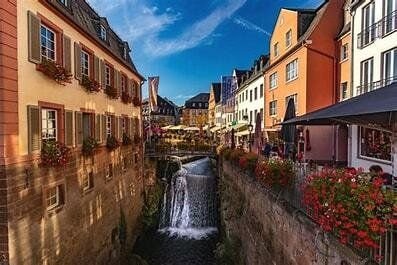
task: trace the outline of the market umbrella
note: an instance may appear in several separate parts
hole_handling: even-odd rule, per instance
[[[293,146],[295,142],[296,127],[297,126],[288,124],[286,125],[283,124],[281,130],[281,137],[285,144],[284,145],[284,156],[289,158],[293,158],[290,155],[293,150]],[[285,121],[292,119],[296,117],[295,112],[295,106],[294,99],[290,98],[288,102],[287,108],[285,113],[284,120]]]
[[[261,149],[262,145],[262,131],[261,127],[262,121],[261,113],[260,112],[258,113],[257,114],[255,126],[254,142],[254,146],[257,153],[260,154]]]

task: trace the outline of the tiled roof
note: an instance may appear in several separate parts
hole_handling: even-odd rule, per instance
[[[346,34],[347,33],[351,30],[351,24],[350,22],[346,24],[345,24],[340,33],[339,33],[337,38],[339,38]]]
[[[127,42],[122,40],[112,29],[109,25],[106,18],[102,17],[84,0],[68,0],[68,6],[66,7],[58,1],[50,1],[50,4],[74,23],[87,34],[101,44],[103,48],[109,51],[114,56],[125,63],[131,70],[144,80],[144,76],[140,75],[133,62],[129,54],[131,50]],[[107,37],[105,41],[100,38],[100,27],[101,25],[105,27],[107,32]],[[127,55],[124,59],[124,46],[127,50]]]
[[[186,103],[191,103],[195,102],[208,103],[210,95],[209,93],[201,93],[187,100]]]
[[[220,101],[221,95],[221,83],[212,83],[212,87],[215,99],[215,103],[218,103]]]

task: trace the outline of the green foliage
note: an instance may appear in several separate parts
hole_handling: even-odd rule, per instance
[[[49,141],[43,141],[41,152],[41,162],[43,166],[48,167],[61,167],[66,165],[69,159],[70,153],[70,149],[67,147],[62,143],[56,141],[52,141],[48,140]]]
[[[106,143],[106,147],[107,147],[109,151],[112,151],[118,148],[120,145],[119,141],[117,140],[115,136],[109,136],[107,139]]]
[[[88,138],[84,139],[82,148],[82,152],[84,156],[89,156],[94,155],[95,151],[95,150],[99,145],[96,139],[92,137],[86,137]]]
[[[151,230],[156,228],[158,224],[159,218],[161,201],[163,197],[164,187],[162,184],[158,183],[153,187],[152,187],[147,196],[145,202],[142,215],[143,215],[143,219],[142,221],[144,228],[145,231]]]
[[[236,237],[232,236],[230,237],[225,237],[222,242],[218,243],[215,252],[216,260],[216,264],[219,265],[243,265],[243,261],[241,253],[241,240]]]

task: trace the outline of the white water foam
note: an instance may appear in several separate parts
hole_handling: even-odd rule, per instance
[[[190,228],[184,228],[168,227],[158,230],[158,231],[162,233],[165,233],[172,237],[185,238],[187,239],[200,240],[204,239],[213,234],[218,232],[218,229],[215,227]]]

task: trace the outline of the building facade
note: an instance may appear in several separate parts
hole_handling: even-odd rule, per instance
[[[352,19],[352,57],[352,85],[353,91],[352,95],[355,96],[381,88],[397,81],[397,14],[397,1],[391,0],[384,0],[374,1],[364,0],[352,1],[351,9]],[[391,133],[386,131],[382,131],[367,127],[351,126],[350,134],[349,153],[349,161],[351,166],[360,167],[367,169],[372,165],[377,164],[381,166],[385,172],[391,172],[392,157],[391,156]]]
[[[0,176],[2,180],[1,207],[1,249],[2,259],[10,264],[109,264],[115,260],[122,248],[133,242],[133,232],[142,204],[142,172],[141,85],[144,80],[131,61],[129,44],[112,31],[106,19],[100,16],[83,0],[53,1],[36,0],[32,1],[16,1],[6,0],[0,2],[1,29],[0,58],[1,63],[0,80]],[[89,139],[98,141],[99,145],[91,155],[83,155],[82,150]],[[111,139],[114,147],[126,138],[133,139],[133,145],[125,145],[110,151],[106,147]],[[66,155],[59,158],[49,156],[49,149],[54,148]],[[120,228],[120,223],[128,224]]]
[[[186,103],[182,111],[182,124],[187,126],[194,127],[203,127],[207,124],[208,120],[208,110],[210,93],[201,93],[184,102]]]
[[[212,127],[216,125],[216,105],[220,102],[221,98],[221,83],[212,83],[210,89],[209,105],[208,110],[208,123],[210,127]]]
[[[265,81],[267,85],[265,96],[265,105],[267,110],[265,116],[265,130],[269,139],[277,138],[277,131],[281,128],[277,125],[283,120],[288,102],[291,98],[295,101],[296,115],[301,115],[333,104],[337,101],[336,76],[337,51],[335,41],[343,26],[343,0],[324,1],[321,6],[316,9],[281,9],[270,42],[270,54],[269,65],[265,72]],[[337,141],[337,137],[334,128],[312,126],[306,135],[310,135],[310,146],[306,144],[306,159],[321,161],[338,160],[334,147]]]
[[[152,111],[149,116],[149,100],[144,100],[142,104],[143,119],[145,123],[149,123],[149,118],[161,127],[169,125],[177,125],[179,122],[179,117],[178,106],[170,100],[165,97],[164,98],[158,95],[157,96],[157,111]]]

